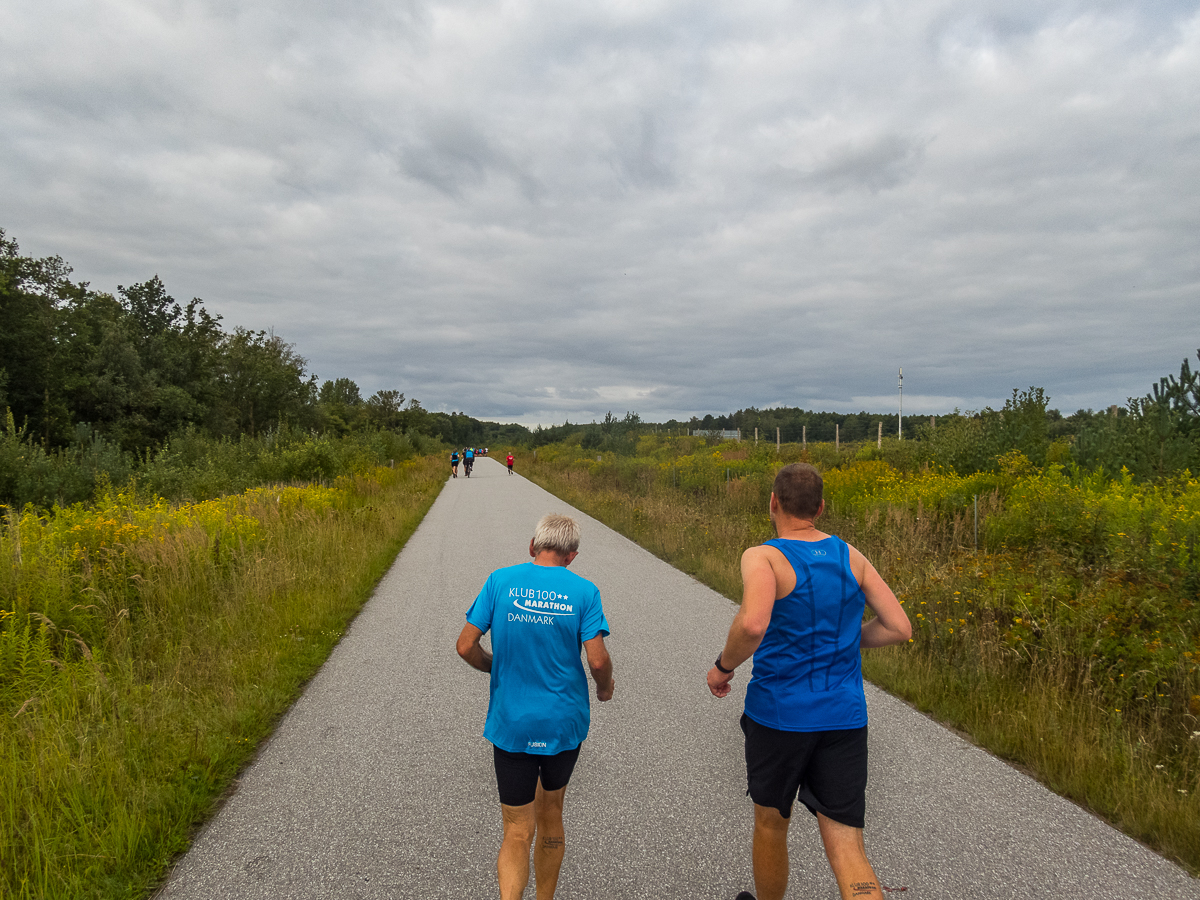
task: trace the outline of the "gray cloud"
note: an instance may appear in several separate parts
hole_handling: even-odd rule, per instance
[[[1043,384],[1060,407],[1101,406],[1141,392],[1200,345],[1200,153],[1200,15],[1196,2],[920,2],[898,9],[867,3],[748,4],[730,8],[677,0],[648,4],[325,3],[16,2],[0,14],[0,223],[32,254],[61,253],[85,280],[109,289],[160,274],[176,297],[200,296],[230,324],[274,328],[298,347],[321,377],[352,376],[368,391],[394,386],[430,405],[529,421],[592,419],[610,409],[660,417],[784,402],[852,409],[891,395],[900,364],[915,402],[934,411],[1002,402],[1012,388]]]

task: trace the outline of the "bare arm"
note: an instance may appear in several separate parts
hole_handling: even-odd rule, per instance
[[[732,623],[720,658],[723,668],[732,670],[750,658],[757,649],[769,625],[777,591],[777,580],[768,555],[768,548],[759,546],[748,549],[742,556],[741,569],[743,584],[743,596],[742,603]],[[717,697],[725,697],[731,690],[729,683],[733,676],[733,672],[723,672],[714,665],[709,671],[707,680],[710,691]]]
[[[468,622],[464,627],[457,641],[456,647],[458,655],[474,668],[485,673],[490,673],[492,666],[492,656],[483,649],[480,643],[483,633],[480,629]]]
[[[877,648],[907,642],[912,636],[911,624],[903,608],[893,592],[874,567],[858,550],[850,547],[851,565],[859,579],[868,607],[875,613],[875,617],[863,625],[860,646],[864,648]]]
[[[596,684],[597,699],[602,702],[612,698],[615,685],[611,658],[603,641],[603,636],[598,636],[583,643],[589,667]]]

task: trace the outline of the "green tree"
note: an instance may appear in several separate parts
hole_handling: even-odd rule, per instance
[[[0,229],[0,373],[6,405],[12,410],[15,420],[46,446],[64,443],[70,439],[72,419],[67,390],[74,374],[60,352],[62,333],[70,329],[64,312],[71,302],[86,294],[86,286],[75,285],[69,280],[70,268],[59,256],[37,259],[20,256],[19,246]]]
[[[367,400],[366,405],[367,415],[370,422],[377,427],[395,429],[402,427],[402,420],[401,411],[405,395],[397,390],[379,390]],[[413,408],[419,408],[419,403]]]
[[[279,421],[300,423],[308,419],[316,391],[315,380],[305,380],[307,361],[295,351],[294,347],[272,333],[249,330],[239,327],[223,339],[218,377],[220,432],[232,435],[244,433],[253,436]]]
[[[1150,393],[1140,398],[1130,398],[1126,408],[1117,415],[1099,416],[1081,430],[1075,447],[1076,458],[1082,465],[1100,468],[1112,475],[1125,468],[1140,479],[1161,479],[1187,470],[1200,472],[1200,372],[1191,371],[1189,360],[1182,361],[1179,377],[1166,376],[1153,386]]]

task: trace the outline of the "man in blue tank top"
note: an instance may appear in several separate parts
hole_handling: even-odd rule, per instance
[[[612,664],[602,639],[610,633],[596,585],[566,570],[578,553],[579,527],[570,517],[551,514],[540,519],[528,549],[533,561],[492,572],[470,610],[456,646],[460,656],[475,668],[490,674],[490,699],[483,737],[491,741],[503,818],[503,840],[497,863],[501,900],[520,900],[528,883],[531,845],[533,852],[537,900],[552,900],[564,854],[563,799],[590,723],[589,689],[581,661],[581,649],[585,651],[600,702],[613,696]],[[481,637],[491,629],[491,654],[481,647]]]
[[[824,847],[843,900],[884,896],[865,852],[863,835],[867,773],[867,719],[859,649],[907,642],[912,627],[899,601],[868,560],[852,546],[817,529],[814,522],[824,510],[822,477],[812,465],[792,464],[776,473],[769,513],[778,538],[744,552],[742,559],[743,599],[724,646],[708,676],[708,688],[717,697],[728,696],[734,670],[753,655],[753,676],[747,688],[743,723],[749,793],[755,805],[753,865],[758,900],[782,900],[788,881],[787,831],[796,796],[817,818]],[[754,900],[754,896],[743,890],[736,900]],[[863,624],[866,606],[876,615]]]

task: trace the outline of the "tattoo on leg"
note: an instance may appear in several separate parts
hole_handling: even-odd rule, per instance
[[[564,844],[564,837],[544,837],[542,840],[542,845],[545,849],[554,850],[563,848]]]
[[[878,893],[878,888],[875,882],[859,882],[851,884],[852,897],[868,896]]]

